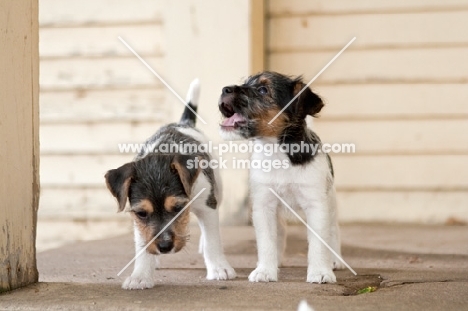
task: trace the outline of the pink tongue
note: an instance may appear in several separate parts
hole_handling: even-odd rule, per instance
[[[245,118],[238,114],[239,113],[235,113],[229,118],[225,119],[222,123],[223,126],[230,127],[234,127],[236,122],[241,122],[245,121]]]

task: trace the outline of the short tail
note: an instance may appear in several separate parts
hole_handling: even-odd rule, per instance
[[[198,77],[197,79],[193,80],[189,88],[186,99],[186,106],[184,110],[179,123],[194,127],[196,123],[196,119],[197,117],[195,113],[197,112],[199,98],[200,90],[200,85]]]

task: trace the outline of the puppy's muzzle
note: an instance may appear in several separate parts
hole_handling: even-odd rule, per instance
[[[221,112],[224,116],[228,118],[232,116],[235,112],[234,111],[233,102],[236,95],[236,94],[240,93],[240,89],[239,87],[234,85],[235,86],[227,86],[222,89],[222,94],[219,103],[219,108]]]
[[[171,251],[173,249],[174,245],[173,238],[172,234],[168,232],[165,232],[161,234],[161,237],[157,243],[157,246],[161,254],[162,253],[167,253]]]
[[[235,107],[236,99],[239,95],[244,94],[245,96],[245,90],[240,87],[236,85],[231,86],[227,86],[222,89],[222,93],[221,97],[219,101],[219,109],[223,116],[226,118],[221,125],[225,129],[236,129],[246,124],[247,120],[240,114],[235,110],[239,110],[240,107]]]

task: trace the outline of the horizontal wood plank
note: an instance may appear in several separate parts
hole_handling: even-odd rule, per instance
[[[324,143],[355,144],[357,153],[396,154],[426,153],[437,154],[468,153],[468,137],[459,134],[468,132],[468,119],[463,120],[406,120],[348,121],[344,120],[336,121],[319,120],[314,121],[314,129],[319,135]],[[114,154],[119,152],[118,145],[122,143],[141,143],[168,120],[163,111],[155,111],[153,115],[145,116],[144,120],[134,119],[127,122],[117,119],[110,123],[92,122],[63,124],[43,123],[41,129],[41,152],[50,154],[71,153],[107,153]],[[148,118],[153,118],[152,122],[148,122]]]
[[[91,156],[76,156],[72,155],[66,156],[42,156],[40,172],[41,174],[41,186],[45,188],[50,185],[71,186],[85,185],[88,186],[105,186],[105,181],[104,176],[108,170],[117,168],[124,164],[133,160],[133,155],[129,154],[123,155],[117,155],[111,156],[102,154]]]
[[[399,14],[376,14],[333,16],[289,17],[273,18],[269,19],[269,44],[268,49],[273,52],[331,49],[338,51],[353,37],[358,37],[351,47],[355,49],[378,48],[382,49],[403,48],[408,47],[441,46],[453,44],[463,44],[468,47],[468,32],[462,31],[454,31],[454,29],[468,29],[468,10],[464,11],[444,12],[432,12],[424,14],[413,13]],[[393,25],[404,25],[404,31],[400,28]]]
[[[397,222],[420,223],[444,223],[450,218],[468,221],[468,193],[458,192],[397,192],[362,191],[354,192],[339,191],[337,194],[340,222]],[[105,186],[93,188],[74,188],[66,189],[43,187],[41,193],[39,215],[40,219],[97,219],[122,218],[122,216],[116,213],[116,201]]]
[[[80,87],[84,88],[88,87],[117,86],[144,85],[157,85],[159,81],[134,55],[124,58],[109,57],[101,59],[74,59],[52,60],[41,60],[40,83],[41,90],[52,89],[60,89],[65,90]],[[163,59],[160,57],[145,57],[145,59],[152,68],[161,75],[164,76]]]
[[[321,114],[323,118],[370,118],[432,118],[443,118],[447,116],[468,115],[468,88],[466,84],[381,84],[333,85],[312,85],[313,90],[322,97],[326,105]]]
[[[449,82],[459,82],[468,83],[468,47],[466,48],[438,49],[398,50],[370,51],[355,51],[351,49],[346,51],[330,65],[318,79],[316,83],[382,82],[410,81],[436,81],[440,83]],[[304,74],[307,81],[316,75],[336,54],[335,52],[293,52],[291,53],[271,53],[269,60],[269,69],[286,74],[297,75]]]
[[[95,121],[110,121],[118,119],[131,121],[140,119],[153,120],[156,122],[163,122],[169,113],[170,108],[165,105],[165,97],[168,91],[162,88],[155,87],[151,89],[135,89],[93,90],[81,89],[73,91],[57,92],[42,92],[40,95],[40,114],[41,124],[52,123],[73,123]]]
[[[337,193],[337,197],[339,212],[339,218],[341,222],[396,222],[419,223],[436,223],[441,224],[445,223],[448,219],[453,218],[463,221],[468,221],[468,192],[381,192],[377,191],[349,192],[342,191]]]
[[[464,84],[438,84],[434,85],[424,84],[411,85],[401,84],[359,84],[357,85],[312,85],[314,91],[320,95],[326,104],[321,113],[321,119],[397,119],[413,119],[430,118],[437,119],[458,116],[466,116],[468,112],[468,87]],[[173,96],[162,86],[151,86],[144,88],[122,88],[97,90],[80,88],[71,91],[49,92],[40,92],[40,114],[42,123],[67,121],[68,122],[81,122],[93,120],[124,119],[142,119],[159,111],[163,108],[161,104],[166,96]]]
[[[453,10],[462,8],[467,6],[466,0],[447,0],[442,2],[438,0],[382,0],[378,1],[370,0],[356,0],[352,1],[342,0],[311,0],[291,0],[287,1],[281,0],[268,0],[268,11],[270,15],[304,15],[321,13],[336,14],[342,14],[360,12],[374,13],[383,12],[398,12],[411,11],[424,12],[432,10]]]
[[[80,218],[91,219],[113,217],[117,216],[117,202],[103,183],[102,187],[90,188],[76,188],[62,189],[43,187],[41,191],[39,215],[40,219],[51,218]]]
[[[382,188],[387,189],[422,189],[435,190],[468,189],[468,156],[459,155],[409,156],[356,156],[350,157],[333,155],[333,161],[335,169],[336,183],[338,190],[357,190]],[[95,156],[73,155],[64,156],[56,155],[43,155],[41,159],[41,183],[43,187],[58,185],[85,185],[90,186],[103,185],[106,171],[120,166],[132,160],[133,154],[111,155],[102,154]]]
[[[314,129],[319,135],[324,143],[336,144],[351,143],[355,145],[356,153],[385,154],[409,154],[414,153],[423,154],[427,153],[432,154],[446,154],[463,153],[468,155],[468,136],[459,133],[468,133],[468,118],[463,120],[430,120],[400,121],[391,120],[389,121],[382,120],[376,121],[345,121],[327,122],[324,120],[317,120],[314,124]]]
[[[82,217],[73,218],[67,217],[43,217],[41,214],[41,209],[39,209],[36,239],[36,248],[37,252],[41,252],[61,247],[68,244],[74,244],[78,242],[102,240],[124,235],[131,236],[133,231],[133,224],[129,215],[123,214],[117,214],[100,219],[86,219]],[[52,278],[47,281],[52,281]]]
[[[54,0],[40,0],[39,21],[41,27],[46,27],[78,25],[92,25],[110,23],[116,24],[121,23],[134,23],[138,21],[153,21],[161,20],[163,5],[162,1],[146,0],[120,1],[108,0],[101,0],[97,1],[93,0],[71,1]]]
[[[46,124],[42,125],[40,134],[41,144],[41,152],[57,154],[64,153],[92,153],[96,154],[105,153],[119,154],[119,144],[134,143],[142,143],[164,124],[164,119],[168,117],[162,113],[158,115],[153,115],[155,120],[152,122],[144,122],[132,121],[134,122],[96,123],[92,122],[88,123],[56,124]]]
[[[41,58],[62,58],[106,56],[111,56],[134,55],[122,43],[117,37],[120,36],[136,51],[140,54],[144,55],[153,54],[164,54],[164,41],[162,31],[162,26],[158,24],[149,25],[104,27],[70,28],[41,28],[39,46]]]
[[[406,155],[382,156],[355,156],[349,157],[336,155],[332,155],[335,171],[336,185],[339,190],[349,190],[376,189],[380,188],[393,189],[438,189],[440,190],[463,189],[468,192],[468,167],[466,164],[468,160],[468,155],[426,155],[410,156]]]

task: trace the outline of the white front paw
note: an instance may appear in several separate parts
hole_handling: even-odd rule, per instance
[[[257,267],[249,276],[249,281],[252,282],[276,282],[278,279],[278,272],[276,267],[268,269],[268,268],[261,267]]]
[[[236,278],[236,273],[234,269],[226,262],[223,263],[215,264],[207,266],[207,277],[205,277],[209,280],[225,280],[232,279]]]
[[[137,289],[145,289],[154,287],[154,282],[152,278],[150,277],[139,277],[131,276],[126,279],[122,285],[123,290],[124,289],[130,290]]]
[[[307,282],[312,283],[319,283],[317,284],[326,283],[335,283],[336,281],[336,277],[332,270],[330,269],[326,269],[322,270],[318,270],[308,271],[307,278]]]

